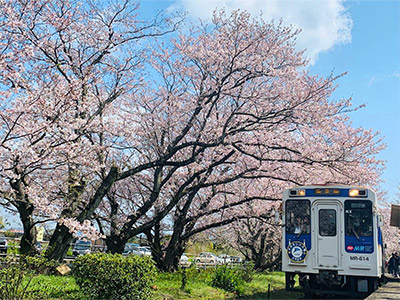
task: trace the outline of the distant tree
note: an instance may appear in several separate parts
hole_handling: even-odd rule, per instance
[[[236,243],[235,244],[239,251],[242,253],[246,260],[253,261],[255,270],[262,271],[269,269],[277,268],[281,261],[282,250],[281,245],[281,228],[280,224],[273,224],[274,217],[267,217],[263,220],[262,218],[249,218],[240,222],[238,222],[234,228],[235,232]]]
[[[382,230],[383,237],[383,241],[386,246],[385,253],[387,258],[394,252],[399,252],[400,242],[400,230],[398,227],[394,226],[390,226],[391,210],[390,206],[391,205],[387,204],[385,205],[381,205],[380,212],[381,213],[383,217],[384,223]]]
[[[0,229],[3,229],[5,226],[5,224],[2,216],[0,216]]]

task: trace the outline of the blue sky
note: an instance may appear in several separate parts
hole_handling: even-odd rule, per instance
[[[307,48],[307,54],[311,59],[310,72],[324,76],[328,76],[332,71],[336,74],[347,72],[349,73],[338,81],[339,86],[333,97],[352,97],[354,105],[366,104],[366,107],[351,114],[355,126],[360,126],[381,132],[387,145],[387,149],[378,157],[387,161],[387,168],[381,179],[385,181],[382,186],[388,193],[387,199],[396,203],[400,203],[400,196],[396,196],[400,183],[400,1],[366,1],[318,0],[186,0],[165,1],[145,0],[140,3],[144,18],[153,16],[157,10],[188,11],[188,20],[194,20],[210,17],[216,7],[225,7],[227,11],[238,8],[248,11],[258,16],[262,9],[265,19],[281,19],[288,24],[293,24],[303,29],[298,39],[299,49]]]
[[[388,192],[388,199],[396,202],[400,202],[396,194],[400,184],[400,1],[351,1],[343,4],[347,7],[353,21],[352,36],[351,42],[344,45],[335,46],[329,51],[320,54],[315,64],[311,67],[311,71],[325,76],[333,69],[335,73],[348,72],[346,76],[339,80],[339,87],[334,96],[339,97],[352,97],[355,105],[366,104],[365,108],[351,114],[355,125],[373,129],[381,132],[387,145],[387,149],[379,157],[387,161],[387,168],[381,179],[385,180],[383,186]]]
[[[265,19],[283,19],[284,23],[293,25],[301,28],[302,32],[298,38],[298,47],[302,49],[307,48],[306,53],[311,60],[310,72],[324,76],[328,76],[332,71],[336,74],[347,72],[349,73],[338,81],[339,86],[332,97],[339,98],[352,98],[355,106],[366,104],[366,107],[351,114],[354,126],[360,126],[380,132],[388,148],[380,154],[379,158],[387,161],[387,167],[382,177],[384,181],[382,187],[388,192],[387,200],[400,203],[400,198],[397,194],[400,186],[400,27],[400,1],[366,1],[320,0],[207,0],[200,1],[194,0],[157,1],[151,0],[144,0],[141,5],[145,15],[150,12],[154,13],[154,9],[184,10],[188,12],[187,19],[209,18],[216,7],[220,8],[224,7],[228,11],[239,8],[250,12],[257,16],[262,12]]]

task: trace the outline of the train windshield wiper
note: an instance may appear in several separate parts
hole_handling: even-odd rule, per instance
[[[354,229],[351,229],[352,232],[357,239],[360,240],[360,238],[357,233],[356,233]]]

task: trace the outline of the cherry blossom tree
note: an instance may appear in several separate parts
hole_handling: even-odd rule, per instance
[[[392,253],[397,252],[399,252],[400,244],[400,231],[398,227],[394,226],[390,226],[391,213],[391,209],[389,204],[388,203],[384,203],[380,208],[380,212],[383,218],[384,223],[382,228],[383,240],[383,241],[386,246],[385,250],[384,250],[386,258],[388,259]]]
[[[60,259],[66,251],[72,237],[70,231],[83,230],[89,238],[94,231],[88,220],[116,179],[118,171],[117,162],[113,163],[114,155],[109,160],[107,154],[112,152],[110,140],[117,149],[119,143],[114,141],[125,138],[113,121],[120,116],[117,112],[121,104],[112,104],[123,97],[128,99],[142,83],[143,62],[147,59],[149,38],[160,36],[174,30],[179,21],[170,22],[160,15],[150,22],[141,22],[136,15],[138,4],[131,1],[113,1],[96,4],[90,1],[83,3],[72,0],[49,1],[45,0],[29,1],[10,1],[2,0],[0,16],[0,59],[1,135],[0,139],[1,175],[0,191],[3,205],[17,212],[24,227],[24,235],[21,240],[21,253],[33,253],[35,223],[53,220],[59,222],[50,243],[49,252],[50,257]]]
[[[238,226],[233,227],[234,233],[234,239],[236,248],[241,252],[245,259],[254,262],[254,269],[258,271],[263,271],[272,268],[276,268],[281,261],[281,256],[282,252],[281,245],[281,225],[273,223],[274,217],[270,216],[265,218],[250,218],[234,224]]]
[[[239,219],[247,219],[250,214],[261,215],[270,209],[273,201],[279,199],[283,188],[296,184],[319,183],[376,184],[383,163],[373,158],[383,147],[375,132],[353,127],[346,112],[353,110],[349,100],[330,101],[336,77],[321,78],[308,74],[304,69],[307,63],[294,49],[295,32],[281,25],[254,20],[246,13],[236,12],[227,17],[221,12],[215,12],[212,26],[202,27],[188,34],[182,34],[167,47],[160,46],[153,54],[152,65],[158,73],[153,88],[144,90],[138,100],[130,110],[138,112],[137,136],[141,141],[143,156],[159,158],[160,165],[130,178],[131,182],[119,182],[117,197],[106,208],[114,223],[113,232],[107,239],[108,250],[119,253],[128,239],[139,233],[145,233],[152,244],[154,256],[159,265],[167,269],[173,268],[189,237],[214,227],[230,224]],[[167,227],[173,231],[168,245],[162,242],[160,229]],[[121,213],[118,226],[114,217],[118,205]]]
[[[98,235],[92,222],[97,219],[97,225],[107,235],[107,247],[112,252],[121,252],[129,238],[144,232],[152,243],[154,256],[159,266],[169,269],[173,268],[188,239],[195,234],[220,226],[263,215],[270,210],[283,188],[295,184],[318,183],[376,183],[383,163],[374,158],[383,146],[376,133],[352,126],[347,112],[355,110],[348,99],[330,100],[337,77],[324,78],[311,75],[305,70],[307,63],[294,47],[297,32],[288,27],[251,18],[248,13],[237,11],[228,16],[222,11],[216,12],[211,24],[183,32],[167,43],[155,42],[154,38],[175,30],[181,18],[169,20],[158,16],[150,23],[140,22],[136,14],[139,5],[128,0],[96,4],[91,2],[79,3],[72,0],[0,1],[3,7],[0,17],[1,116],[0,156],[2,160],[0,175],[1,204],[17,211],[24,226],[24,236],[21,242],[22,252],[32,253],[35,224],[52,220],[58,222],[47,253],[49,258],[62,259],[75,232],[80,231],[90,239]],[[162,228],[172,227],[172,238],[165,246],[161,240]]]

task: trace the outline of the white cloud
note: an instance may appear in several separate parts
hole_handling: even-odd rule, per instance
[[[369,86],[370,86],[376,81],[376,77],[374,76],[372,77],[371,78],[369,82]]]
[[[394,71],[394,72],[388,75],[389,74],[383,75],[376,75],[372,76],[369,82],[369,86],[370,86],[376,83],[380,83],[381,82],[389,79],[389,80],[394,78],[396,79],[400,79],[400,72],[398,71]]]
[[[317,60],[319,53],[332,49],[336,45],[345,44],[351,42],[351,32],[353,24],[350,14],[346,10],[343,4],[344,0],[199,0],[177,0],[173,5],[174,8],[181,8],[188,12],[190,17],[194,19],[203,19],[210,18],[215,8],[225,8],[227,12],[237,9],[245,10],[257,17],[262,13],[265,20],[269,20],[273,19],[277,20],[282,19],[285,25],[291,24],[302,29],[297,42],[299,49],[307,49],[306,55],[311,59],[311,64]]]

